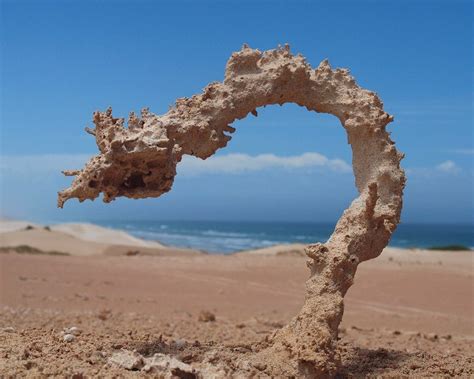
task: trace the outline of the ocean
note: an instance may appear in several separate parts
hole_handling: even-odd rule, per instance
[[[243,250],[260,248],[285,243],[304,243],[323,242],[327,240],[333,231],[335,224],[325,223],[248,222],[209,221],[94,221],[100,225],[123,230],[137,237],[149,240],[156,240],[166,245],[204,250],[210,253],[229,253]],[[390,246],[409,248],[417,247],[422,248],[451,245],[463,245],[470,248],[474,247],[474,240],[473,225],[401,224],[391,239]]]

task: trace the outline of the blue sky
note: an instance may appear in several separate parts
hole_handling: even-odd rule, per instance
[[[406,222],[474,222],[473,158],[472,3],[468,1],[395,1],[324,2],[280,1],[173,1],[3,1],[1,5],[1,180],[0,187],[1,215],[38,220],[151,219],[206,219],[335,221],[356,195],[353,176],[350,170],[351,154],[344,131],[336,118],[326,115],[316,115],[294,105],[274,106],[261,109],[257,118],[250,116],[234,124],[238,129],[228,147],[220,151],[214,160],[201,162],[186,160],[180,168],[172,192],[158,199],[134,200],[122,199],[106,205],[98,201],[80,204],[71,202],[62,210],[56,210],[56,192],[69,184],[71,178],[63,178],[59,170],[80,168],[88,157],[97,153],[94,138],[84,132],[84,126],[91,126],[92,112],[112,105],[115,116],[125,116],[146,106],[156,113],[165,113],[176,98],[198,94],[208,82],[222,80],[227,58],[244,43],[263,51],[288,42],[295,53],[301,52],[314,67],[327,57],[333,67],[348,67],[360,85],[378,93],[395,120],[389,127],[398,148],[407,154],[402,166],[407,170],[408,180],[402,219]]]

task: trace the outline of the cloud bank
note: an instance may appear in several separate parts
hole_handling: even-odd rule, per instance
[[[40,155],[16,155],[0,156],[0,169],[2,173],[18,175],[31,175],[57,172],[58,174],[62,176],[61,171],[65,169],[78,169],[94,155],[90,154],[42,154]]]
[[[448,160],[444,162],[443,162],[436,166],[436,169],[443,172],[448,173],[456,173],[460,171],[460,169],[453,161],[449,160]]]
[[[414,167],[404,169],[410,178],[421,178],[444,177],[452,177],[459,174],[468,174],[469,176],[469,171],[465,171],[452,160],[446,160],[434,166],[428,167]]]
[[[246,154],[237,153],[211,157],[206,160],[202,160],[189,156],[183,157],[183,161],[178,166],[178,174],[190,175],[213,174],[219,173],[226,174],[236,174],[274,169],[287,169],[320,168],[343,173],[348,173],[352,172],[352,167],[342,159],[331,159],[319,153],[313,152],[308,152],[300,155],[290,156],[279,156],[272,154],[262,154],[254,156]]]
[[[273,154],[262,154],[254,156],[238,153],[216,156],[203,160],[190,156],[184,156],[182,162],[177,166],[178,174],[182,176],[196,176],[208,174],[237,174],[267,170],[279,170],[284,169],[295,170],[307,168],[319,168],[335,172],[346,173],[352,172],[352,167],[342,159],[331,159],[321,154],[314,152],[308,152],[300,155],[288,156],[280,156]],[[77,169],[90,159],[93,155],[77,154],[46,154],[41,155],[5,156],[0,157],[0,170],[4,173],[20,175],[33,175],[37,173],[56,172],[59,176],[62,169]]]
[[[470,148],[472,149],[460,149],[448,150],[451,152],[458,154],[470,155],[474,155],[474,149]]]
[[[307,169],[315,169],[342,174],[352,173],[352,167],[344,160],[337,158],[331,159],[324,155],[316,152],[307,152],[299,155],[287,156],[281,156],[273,154],[260,154],[254,156],[242,153],[234,153],[211,157],[205,160],[186,155],[177,167],[178,175],[182,177],[194,177],[213,174],[234,175],[256,172],[282,170],[289,170],[293,171]],[[3,181],[9,176],[33,176],[44,175],[62,177],[61,170],[66,169],[78,169],[91,158],[93,154],[43,154],[37,155],[0,156],[0,171]],[[449,175],[461,173],[463,171],[453,160],[447,160],[431,167],[418,167],[406,168],[407,175],[416,176],[430,176],[442,174]]]

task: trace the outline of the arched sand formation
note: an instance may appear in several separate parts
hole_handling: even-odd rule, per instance
[[[285,376],[329,377],[335,374],[339,361],[336,351],[338,329],[343,313],[343,298],[352,283],[358,264],[363,261],[377,257],[387,244],[399,221],[405,177],[399,163],[404,156],[397,151],[386,130],[386,125],[394,119],[383,110],[383,104],[375,93],[360,88],[346,69],[332,69],[327,61],[323,61],[317,69],[312,69],[301,55],[293,56],[287,47],[262,52],[245,47],[232,55],[227,64],[224,81],[209,84],[201,94],[177,100],[175,106],[161,117],[144,110],[140,117],[130,113],[128,128],[124,127],[124,119],[113,117],[111,109],[94,114],[95,129],[87,131],[94,135],[101,153],[90,160],[82,170],[63,173],[76,176],[71,187],[59,193],[58,204],[61,208],[69,198],[94,199],[102,192],[106,203],[118,196],[134,198],[157,197],[170,190],[176,173],[176,166],[184,153],[205,159],[227,144],[234,130],[230,125],[234,121],[256,112],[256,108],[267,105],[292,102],[313,111],[333,114],[338,117],[347,132],[352,149],[355,180],[359,195],[342,215],[330,239],[325,243],[307,246],[308,264],[311,274],[306,283],[306,297],[302,309],[289,324],[275,333],[252,359],[256,362],[265,362],[268,375]]]

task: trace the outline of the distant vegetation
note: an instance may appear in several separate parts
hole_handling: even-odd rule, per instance
[[[426,249],[431,250],[437,250],[456,251],[468,251],[472,250],[468,247],[463,245],[446,245],[444,246],[437,246],[429,247]]]
[[[0,253],[4,253],[15,252],[19,254],[37,254],[48,255],[65,256],[69,255],[68,253],[57,251],[44,251],[28,245],[17,245],[19,246],[9,247],[0,247]]]

